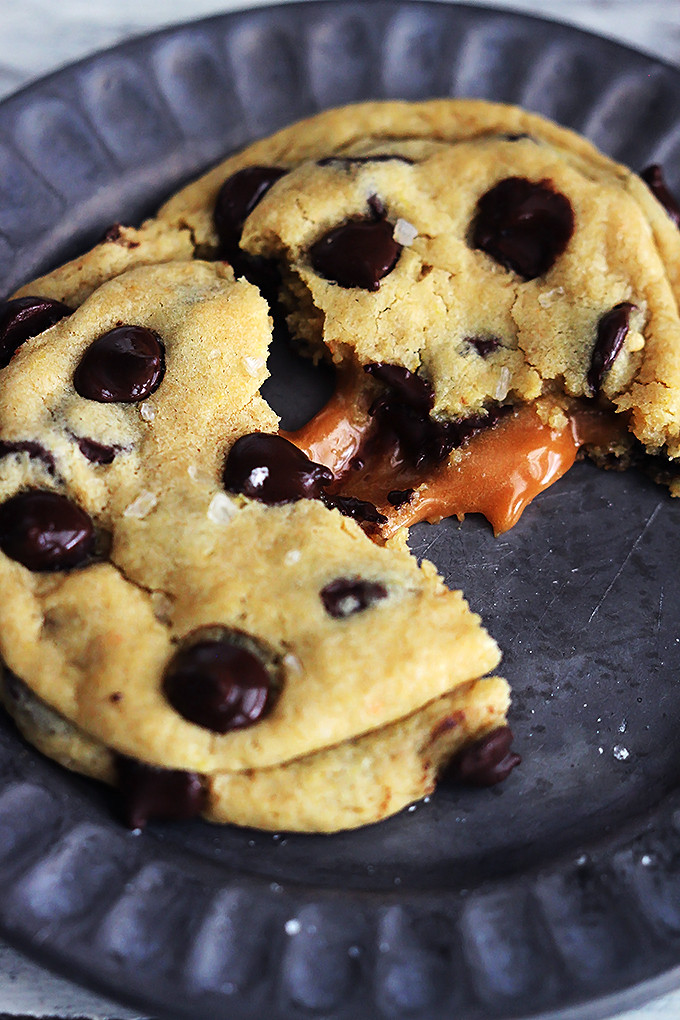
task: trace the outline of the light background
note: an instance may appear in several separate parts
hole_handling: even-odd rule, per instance
[[[171,24],[245,7],[263,6],[271,0],[143,0],[0,0],[0,99],[35,79],[72,61],[123,40]],[[521,11],[568,22],[623,42],[680,67],[680,0],[467,0],[478,5]],[[109,1003],[45,972],[0,942],[0,1020],[5,1016],[80,1017],[89,1020],[127,1020],[138,1015]],[[616,1020],[680,1020],[680,992],[656,1000],[642,1009],[620,1015]]]

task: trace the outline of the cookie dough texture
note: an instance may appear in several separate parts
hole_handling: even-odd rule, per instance
[[[253,285],[235,279],[227,265],[194,260],[132,268],[97,287],[70,316],[22,346],[2,375],[0,434],[5,442],[37,441],[49,460],[19,450],[0,458],[0,502],[29,487],[64,492],[90,515],[110,548],[102,560],[69,572],[35,573],[0,553],[0,655],[43,709],[32,711],[5,689],[5,702],[31,741],[70,767],[111,781],[112,750],[160,767],[197,771],[206,777],[209,817],[265,827],[316,828],[326,831],[383,817],[431,789],[438,766],[447,753],[505,718],[508,686],[501,680],[473,697],[471,682],[497,666],[500,652],[458,592],[449,591],[430,565],[419,566],[401,542],[384,549],[373,543],[354,522],[312,499],[274,507],[224,492],[220,478],[226,452],[241,434],[276,431],[279,421],[259,395],[271,333],[268,307]],[[272,712],[252,727],[220,735],[183,719],[165,700],[160,681],[175,650],[191,634],[216,627],[248,633],[265,649],[277,669],[282,691]],[[75,368],[93,340],[122,322],[151,328],[163,339],[166,371],[158,390],[141,403],[101,403],[80,397],[72,385]],[[319,592],[332,581],[349,576],[381,583],[389,594],[368,609],[338,620],[326,612]],[[90,463],[77,444],[83,438],[117,449],[110,465]],[[325,791],[324,780],[347,770],[342,795]],[[432,735],[453,713],[455,734],[446,740]],[[392,781],[386,762],[404,757]]]

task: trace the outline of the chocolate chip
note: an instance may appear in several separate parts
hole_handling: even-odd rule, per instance
[[[116,447],[107,446],[87,438],[77,438],[77,444],[81,452],[90,462],[100,464],[109,464],[113,462],[118,451]]]
[[[320,593],[321,599],[328,614],[335,618],[345,618],[368,608],[377,601],[387,597],[387,589],[382,584],[357,578],[340,578],[331,582],[322,589]]]
[[[321,167],[332,165],[338,165],[344,169],[348,169],[353,166],[396,161],[409,165],[414,165],[415,161],[411,158],[400,155],[392,154],[378,154],[369,156],[333,156],[325,157],[317,161],[317,165]]]
[[[605,372],[611,367],[621,349],[629,329],[630,319],[631,314],[637,307],[633,304],[626,301],[615,306],[601,318],[598,325],[597,338],[593,351],[590,368],[588,372],[587,380],[592,396],[596,395],[600,390]]]
[[[434,402],[434,392],[431,384],[423,378],[401,366],[385,363],[373,363],[364,366],[364,371],[389,387],[398,398],[410,406],[428,413]]]
[[[512,770],[521,763],[521,757],[510,750],[513,739],[512,730],[507,726],[502,726],[467,746],[451,763],[449,774],[466,783],[478,786],[492,786],[506,779]]]
[[[115,755],[115,765],[119,789],[122,800],[124,823],[131,829],[143,829],[149,820],[186,820],[198,816],[207,804],[207,794],[202,777],[196,773],[176,770],[169,770],[147,765],[121,755]]]
[[[434,398],[430,383],[398,366],[383,364],[365,366],[365,370],[384,383],[388,390],[387,394],[378,398],[368,410],[374,420],[375,428],[369,440],[370,446],[398,443],[400,455],[405,462],[418,470],[426,465],[438,463],[447,457],[452,450],[462,445],[480,430],[494,426],[505,411],[503,407],[492,407],[483,415],[473,415],[468,418],[448,421],[433,419],[428,413]]]
[[[293,502],[303,498],[316,499],[321,497],[322,491],[333,479],[333,474],[327,467],[313,462],[292,443],[280,436],[266,433],[253,433],[239,438],[228,453],[223,474],[223,482],[227,491],[242,494],[271,505]]]
[[[473,346],[483,358],[496,351],[500,346],[500,340],[495,337],[470,336],[465,338],[466,342]]]
[[[380,525],[387,522],[387,518],[379,512],[373,503],[352,496],[338,495],[329,495],[324,493],[321,498],[327,507],[338,509],[343,515],[351,518],[361,523]]]
[[[674,196],[669,190],[664,179],[662,167],[658,164],[653,164],[642,171],[640,175],[647,185],[652,193],[664,208],[677,227],[680,227],[680,206]]]
[[[549,181],[537,183],[523,178],[513,177],[502,180],[479,199],[472,227],[472,246],[489,254],[497,262],[515,272],[526,280],[531,280],[546,273],[566,248],[574,229],[574,217],[570,202],[564,195],[554,190]]]
[[[54,475],[56,470],[55,460],[51,452],[46,449],[40,444],[34,440],[16,441],[0,441],[0,457],[24,452],[28,454],[29,458],[41,460],[51,475]]]
[[[268,191],[287,171],[281,167],[269,166],[251,166],[238,171],[224,182],[218,194],[214,212],[214,223],[224,257],[231,261],[239,250],[239,244],[245,220]]]
[[[0,369],[7,365],[18,348],[28,339],[38,335],[74,311],[61,302],[49,298],[29,296],[10,300],[0,303]]]
[[[218,734],[253,725],[269,711],[273,705],[277,692],[272,676],[260,657],[244,646],[242,636],[212,640],[204,640],[180,650],[169,663],[163,682],[163,691],[169,702],[184,719]]]
[[[157,389],[163,377],[165,369],[164,347],[159,335],[149,328],[133,325],[122,325],[110,330],[94,341],[84,353],[74,375],[74,386],[79,395],[94,401],[131,403],[143,400]]]
[[[95,548],[95,533],[92,521],[82,509],[64,496],[50,491],[34,490],[19,493],[0,505],[0,549],[9,557],[35,572],[67,570],[82,565],[88,561]]]
[[[393,238],[393,225],[384,219],[354,219],[332,229],[311,246],[309,254],[312,266],[318,274],[344,288],[359,288],[370,291],[378,291],[382,279],[396,266],[402,248]]]
[[[387,499],[390,504],[394,507],[397,508],[410,502],[416,489],[410,488],[402,490],[395,489],[388,492]]]

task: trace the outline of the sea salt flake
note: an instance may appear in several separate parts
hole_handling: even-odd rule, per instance
[[[192,464],[187,468],[187,472],[189,476],[193,481],[197,480],[198,474],[198,469],[196,465]]]
[[[338,601],[336,609],[338,617],[347,617],[360,610],[361,606],[360,600],[354,595],[347,595]]]
[[[294,654],[289,652],[284,655],[282,661],[283,666],[288,672],[300,675],[302,672],[302,665],[299,659]]]
[[[222,525],[229,524],[238,513],[238,505],[225,493],[216,493],[211,500],[207,513],[208,518],[214,523]]]
[[[145,422],[152,422],[156,418],[157,412],[153,406],[147,402],[142,402],[139,406],[140,415]]]
[[[537,301],[542,308],[549,308],[554,302],[555,298],[563,296],[565,292],[563,286],[559,286],[541,295],[539,295]]]
[[[398,218],[394,226],[393,234],[393,238],[397,244],[407,247],[411,245],[418,235],[418,230],[412,223],[402,218]]]
[[[619,732],[622,733],[626,732],[627,728],[627,720],[628,719],[624,718],[618,728]]]
[[[653,858],[648,854],[644,854],[640,860],[640,864],[644,867],[650,867],[653,862]]]
[[[286,921],[285,926],[284,925],[286,934],[290,936],[294,936],[298,934],[301,929],[301,923],[297,918],[293,918]]]
[[[123,516],[127,518],[140,519],[144,519],[156,506],[158,502],[157,496],[149,491],[144,491],[123,511]]]
[[[627,748],[622,745],[616,745],[613,749],[613,753],[615,758],[622,761],[627,759],[631,755]]]
[[[166,623],[170,622],[173,603],[172,599],[163,591],[153,591],[151,594],[151,602],[154,615],[159,622]]]
[[[296,549],[297,550],[290,550],[286,553],[284,558],[284,562],[286,566],[291,566],[299,562],[301,558],[301,551]]]
[[[506,366],[502,366],[500,370],[499,377],[495,392],[495,399],[500,401],[506,398],[510,388],[511,373],[509,368]]]
[[[263,357],[244,356],[243,360],[247,371],[254,378],[258,377],[266,362]]]

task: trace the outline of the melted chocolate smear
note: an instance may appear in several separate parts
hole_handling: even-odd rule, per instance
[[[309,253],[312,266],[319,275],[344,288],[358,288],[370,291],[378,291],[381,280],[395,267],[402,249],[393,236],[393,225],[384,219],[363,219],[350,221],[332,229],[312,246]]]
[[[331,495],[324,493],[321,499],[327,507],[338,509],[342,514],[355,520],[360,524],[381,525],[387,522],[387,518],[379,512],[373,503],[351,496],[337,495]]]
[[[207,804],[207,793],[201,776],[195,773],[176,770],[167,770],[147,765],[121,755],[115,755],[115,765],[121,797],[124,824],[132,830],[144,828],[149,820],[156,819],[169,821],[190,819],[198,816]]]
[[[431,383],[416,374],[401,366],[384,363],[372,363],[364,366],[364,371],[380,381],[392,391],[394,395],[410,406],[420,411],[429,412],[434,404],[434,392]]]
[[[226,639],[199,642],[178,652],[170,662],[163,681],[163,691],[170,704],[183,718],[213,732],[221,734],[253,725],[271,709],[277,692],[268,670],[257,656],[240,645]]]
[[[121,325],[105,333],[93,342],[85,352],[74,374],[74,385],[77,392],[84,398],[103,403],[113,402],[132,403],[145,399],[157,389],[161,382],[165,371],[164,347],[159,335],[149,328],[133,325]]]
[[[117,448],[97,443],[96,441],[86,438],[77,438],[77,444],[81,452],[90,462],[105,465],[112,463],[118,451]]]
[[[28,339],[38,335],[72,313],[73,309],[61,302],[49,298],[29,296],[10,300],[0,303],[0,369],[7,365],[18,348]]]
[[[415,161],[411,158],[400,155],[392,154],[378,154],[370,156],[333,156],[325,157],[317,161],[317,165],[321,167],[336,165],[344,169],[348,169],[356,165],[364,165],[374,163],[380,163],[396,161],[409,165],[414,165]]]
[[[31,458],[41,460],[51,475],[54,475],[56,471],[56,465],[55,460],[52,454],[40,444],[35,441],[30,440],[22,441],[0,441],[0,457],[25,452]]]
[[[532,280],[546,273],[565,249],[573,233],[574,227],[573,211],[569,200],[551,187],[549,182],[535,183],[524,178],[512,177],[501,181],[479,199],[475,218],[472,225],[472,246],[483,251],[500,264],[513,271],[526,280]]]
[[[270,505],[293,502],[303,498],[317,499],[322,496],[323,489],[333,481],[333,475],[329,468],[312,461],[292,443],[281,436],[263,433],[253,433],[239,438],[228,453],[222,478],[227,492],[240,493]]]
[[[483,337],[474,336],[470,337],[465,337],[465,340],[476,349],[481,356],[485,358],[489,355],[497,350],[501,345],[500,340],[495,337]]]
[[[662,167],[658,164],[653,164],[642,171],[640,175],[647,185],[652,193],[664,208],[677,227],[680,227],[680,206],[674,196],[669,190],[664,179]]]
[[[388,388],[387,394],[378,398],[368,410],[376,426],[367,444],[367,452],[371,452],[378,446],[388,446],[398,443],[400,455],[408,466],[419,469],[439,463],[481,430],[494,426],[508,409],[501,407],[491,407],[485,415],[473,415],[468,418],[448,421],[434,420],[428,413],[433,401],[432,389],[426,381],[398,366],[378,365],[365,367],[374,377],[379,378]]]
[[[252,166],[240,170],[226,180],[218,193],[214,211],[214,224],[220,243],[222,256],[232,262],[240,261],[243,255],[239,247],[240,240],[245,220],[268,191],[287,171],[281,167],[269,166]]]
[[[613,364],[622,347],[629,328],[631,314],[637,307],[633,304],[626,301],[615,306],[601,318],[598,327],[597,338],[593,352],[587,381],[593,396],[599,393],[605,373]]]
[[[335,618],[345,618],[369,608],[373,604],[387,596],[387,590],[384,585],[359,578],[339,578],[325,586],[320,593],[321,599],[328,614]]]
[[[83,565],[89,560],[95,548],[95,531],[91,519],[81,508],[64,496],[49,491],[33,490],[16,494],[0,506],[0,548],[6,555],[34,572],[61,571]]]
[[[401,490],[395,489],[388,492],[387,499],[391,506],[398,508],[410,502],[415,491],[414,487]]]
[[[455,758],[447,771],[450,776],[468,784],[482,787],[495,785],[506,779],[512,770],[521,763],[521,756],[511,750],[513,735],[509,726],[503,726],[472,743]]]

